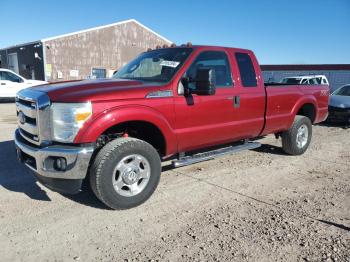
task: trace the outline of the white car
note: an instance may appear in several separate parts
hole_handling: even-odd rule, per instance
[[[12,71],[7,69],[0,68],[0,99],[14,99],[15,97],[17,92],[28,87],[45,84],[48,82],[36,80],[26,79]]]
[[[287,77],[282,79],[281,83],[292,84],[301,84],[312,85],[316,85],[320,84],[329,85],[329,83],[327,77],[324,75],[314,75],[310,76],[303,76]]]

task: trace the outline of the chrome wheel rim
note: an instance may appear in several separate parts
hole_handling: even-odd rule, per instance
[[[133,154],[125,157],[117,163],[113,173],[113,186],[116,192],[121,195],[127,197],[131,197],[137,195],[143,191],[147,185],[149,181],[151,172],[151,168],[149,163],[147,159],[141,155],[137,154]]]
[[[304,148],[308,141],[309,132],[308,131],[308,127],[304,124],[298,128],[297,133],[296,139],[297,147],[301,149]]]

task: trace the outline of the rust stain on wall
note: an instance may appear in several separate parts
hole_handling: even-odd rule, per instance
[[[110,72],[118,69],[123,65],[142,52],[147,50],[149,47],[153,48],[159,45],[169,44],[165,40],[136,23],[132,21],[130,22],[80,33],[50,40],[43,42],[46,55],[46,64],[51,65],[51,72],[46,72],[48,81],[66,80],[85,79],[91,77],[92,68],[102,68],[106,70],[107,78]]]

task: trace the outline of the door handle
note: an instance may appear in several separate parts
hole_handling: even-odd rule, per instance
[[[233,100],[235,101],[233,101],[234,107],[235,108],[239,108],[240,106],[240,96],[234,96]]]
[[[1,85],[6,85],[6,83],[1,83]]]

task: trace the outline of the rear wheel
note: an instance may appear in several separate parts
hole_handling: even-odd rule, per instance
[[[293,155],[300,155],[304,153],[307,149],[311,141],[312,133],[312,124],[309,118],[303,116],[297,115],[295,118],[293,123],[290,129],[282,133],[282,147],[284,151],[288,154]]]
[[[148,143],[138,139],[132,138],[119,138],[110,142],[104,147],[100,151],[97,155],[90,169],[90,184],[96,196],[106,205],[113,209],[127,209],[141,204],[149,198],[155,190],[159,182],[161,170],[161,162],[158,152]]]

